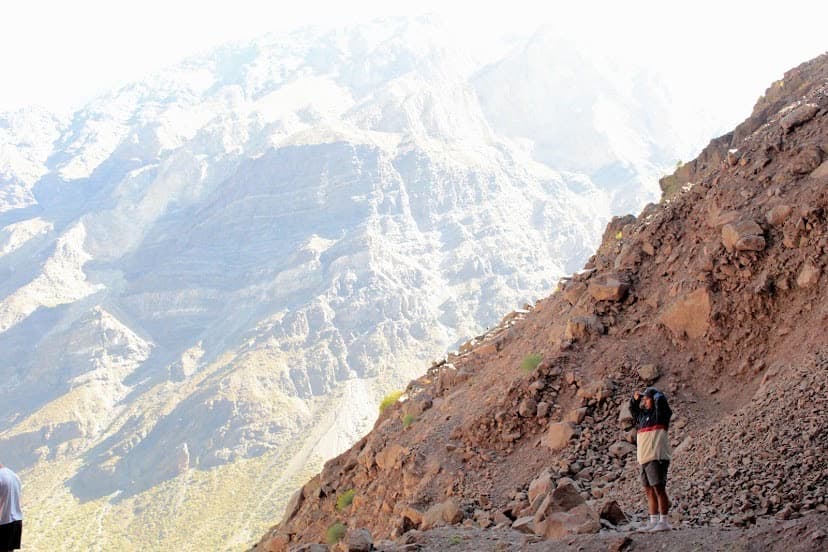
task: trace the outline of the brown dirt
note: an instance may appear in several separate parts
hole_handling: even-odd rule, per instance
[[[608,448],[625,438],[626,425],[618,421],[619,409],[633,391],[644,386],[636,371],[644,364],[656,364],[662,374],[655,385],[667,392],[674,414],[670,435],[675,450],[670,487],[675,505],[672,519],[682,530],[668,535],[633,536],[634,545],[690,550],[697,538],[705,551],[718,540],[748,549],[776,549],[777,528],[786,534],[826,518],[807,514],[828,510],[828,433],[825,422],[828,417],[828,300],[828,53],[791,71],[759,101],[753,115],[732,133],[714,141],[676,179],[692,182],[660,205],[650,205],[638,216],[612,220],[601,245],[582,272],[562,282],[559,291],[523,312],[512,313],[495,329],[466,346],[410,385],[405,400],[385,410],[370,433],[349,451],[327,463],[321,474],[303,487],[281,524],[265,535],[255,550],[282,550],[304,543],[323,542],[326,529],[337,520],[350,528],[368,527],[375,539],[393,539],[400,544],[423,524],[421,517],[430,507],[453,498],[465,521],[479,529],[444,528],[419,533],[439,539],[457,530],[505,547],[514,544],[508,528],[514,518],[534,513],[526,494],[530,482],[546,467],[554,480],[570,476],[596,510],[604,500],[616,500],[635,521],[643,510],[635,454],[613,457]],[[579,406],[588,409],[568,445],[557,451],[545,446],[548,428]],[[618,300],[595,300],[593,291],[613,279],[626,285]],[[570,546],[606,550],[609,536],[578,536]],[[356,489],[353,505],[342,512],[335,508],[337,494]],[[544,359],[533,371],[519,369],[530,352]],[[807,516],[789,527],[762,520]],[[725,526],[754,526],[761,527],[731,532]],[[403,415],[412,414],[414,422],[404,428]],[[550,406],[547,413],[534,412],[542,402]],[[524,543],[533,550],[553,545]]]

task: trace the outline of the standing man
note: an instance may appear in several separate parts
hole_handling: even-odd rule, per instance
[[[647,498],[649,513],[649,523],[639,531],[650,532],[667,531],[672,529],[668,519],[669,508],[671,504],[666,492],[667,473],[671,456],[671,449],[667,433],[672,412],[669,406],[665,395],[653,387],[649,387],[642,393],[636,392],[630,402],[630,410],[637,426],[637,459],[641,467],[641,478]]]
[[[0,464],[0,552],[5,552],[19,549],[21,545],[22,523],[23,518],[20,503],[21,482],[17,475],[11,470]]]

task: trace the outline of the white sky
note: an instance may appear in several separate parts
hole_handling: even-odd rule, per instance
[[[598,51],[625,51],[642,63],[663,67],[688,93],[721,97],[722,88],[744,90],[753,100],[787,69],[828,50],[828,2],[782,1],[770,3],[773,9],[761,8],[764,3],[709,1],[683,1],[686,11],[672,7],[678,2],[645,0],[624,2],[511,0],[490,4],[486,2],[367,0],[301,0],[258,2],[247,0],[213,2],[206,0],[77,0],[71,1],[17,0],[3,3],[0,39],[0,113],[35,103],[57,112],[77,107],[101,92],[132,82],[155,70],[222,43],[248,39],[268,32],[308,25],[336,26],[380,16],[436,13],[458,28],[458,33],[472,41],[484,41],[500,33],[528,34],[541,23],[549,23]]]

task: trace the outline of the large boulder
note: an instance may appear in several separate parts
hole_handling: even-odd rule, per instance
[[[615,500],[609,500],[602,503],[599,513],[599,517],[608,521],[616,526],[626,523],[628,519],[626,515]]]
[[[553,450],[559,450],[565,448],[568,444],[570,439],[575,433],[575,424],[568,422],[558,422],[550,425],[545,435],[544,440],[546,446]]]
[[[562,478],[553,492],[548,495],[535,514],[534,519],[534,529],[535,533],[551,539],[559,539],[571,534],[594,533],[600,531],[600,520],[598,515],[585,501],[574,482],[567,478]]]
[[[587,285],[581,282],[568,281],[563,288],[563,296],[570,304],[574,305],[577,303],[587,290]]]
[[[806,122],[813,118],[819,110],[819,106],[813,103],[807,103],[794,109],[780,120],[780,125],[786,132],[793,128]]]
[[[590,282],[588,289],[589,294],[597,301],[618,301],[623,300],[629,289],[629,285],[618,278],[614,276],[606,276]]]
[[[761,251],[765,249],[766,243],[763,230],[754,220],[743,220],[741,221],[724,225],[722,229],[722,243],[729,252],[736,251]]]
[[[660,317],[660,321],[677,337],[695,339],[704,336],[709,326],[709,318],[711,310],[711,303],[709,291],[704,288],[700,288],[682,297],[669,306]]]
[[[463,514],[456,502],[452,497],[445,501],[434,505],[426,511],[422,518],[421,530],[425,530],[434,527],[446,524],[454,525],[463,520]]]
[[[534,503],[535,499],[548,493],[553,488],[554,484],[549,470],[547,469],[542,472],[531,482],[527,493],[529,502],[530,504]]]

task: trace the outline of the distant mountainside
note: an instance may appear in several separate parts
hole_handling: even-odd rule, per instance
[[[665,194],[659,205],[648,205],[636,216],[613,217],[600,244],[583,269],[563,279],[554,293],[504,321],[409,384],[403,395],[386,406],[371,431],[346,452],[330,460],[293,495],[280,522],[252,548],[258,552],[347,550],[410,551],[580,550],[749,550],[808,551],[825,549],[828,520],[828,341],[825,334],[828,306],[828,52],[793,69],[769,87],[748,118],[731,132],[712,140],[700,155],[662,180]],[[630,398],[652,384],[667,395],[672,412],[667,428],[672,450],[668,483],[673,531],[636,533],[647,517]]]
[[[323,33],[307,30],[216,50],[94,101],[66,120],[35,109],[0,115],[0,375],[0,458],[26,480],[28,545],[32,550],[124,550],[141,541],[161,549],[234,549],[250,542],[268,526],[294,490],[329,458],[350,446],[373,424],[381,396],[424,372],[431,360],[495,324],[502,314],[548,293],[562,276],[582,265],[611,215],[637,209],[658,196],[657,179],[678,158],[674,128],[652,114],[670,112],[670,102],[653,75],[637,72],[607,74],[543,31],[497,60],[473,61],[438,22],[394,19]]]

